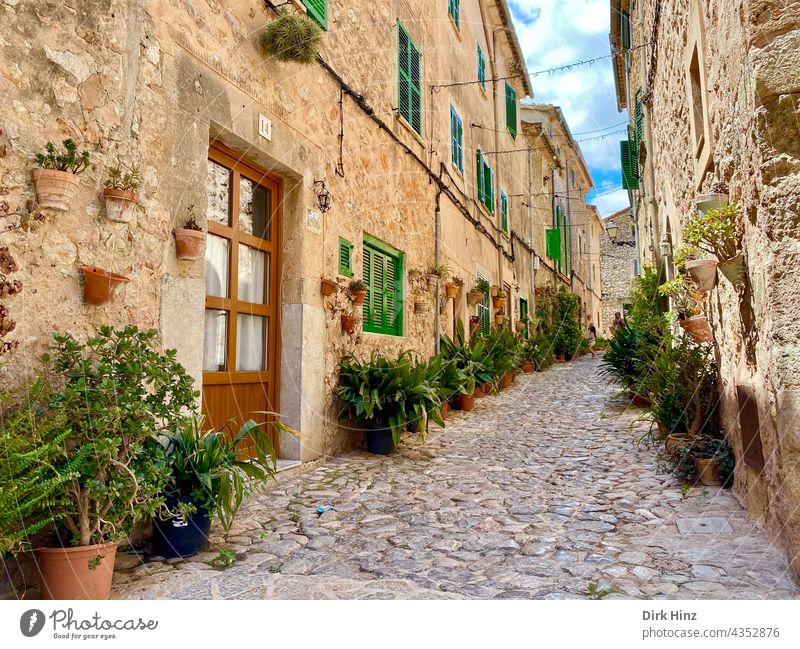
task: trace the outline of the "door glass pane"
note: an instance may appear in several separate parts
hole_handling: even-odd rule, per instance
[[[264,187],[242,176],[239,185],[239,230],[262,238],[266,240],[270,240],[270,191]]]
[[[236,370],[241,371],[260,371],[266,368],[266,336],[268,318],[244,314],[237,314],[237,326],[236,345],[237,349]]]
[[[238,300],[259,304],[266,304],[266,289],[268,274],[268,253],[240,244],[238,262]]]
[[[207,197],[208,206],[207,209],[207,220],[214,221],[229,226],[231,225],[230,205],[231,197],[230,186],[231,188],[231,174],[230,170],[209,159],[208,164]]]
[[[229,297],[229,280],[228,276],[229,266],[230,242],[226,239],[208,233],[205,251],[205,282],[207,295],[219,297]]]
[[[203,370],[212,372],[217,371],[225,371],[227,367],[227,312],[223,310],[205,309],[204,345]]]

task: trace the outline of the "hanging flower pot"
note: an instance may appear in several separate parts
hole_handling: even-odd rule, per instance
[[[84,274],[84,299],[87,303],[97,305],[104,304],[112,300],[114,290],[118,285],[129,282],[129,278],[94,266],[83,266],[82,270]]]
[[[135,191],[131,191],[122,189],[106,188],[102,191],[105,199],[107,217],[112,221],[126,223],[130,222],[138,204],[138,195]]]
[[[358,306],[363,304],[367,294],[367,287],[363,280],[359,279],[353,279],[349,284],[348,288],[354,304]]]
[[[539,297],[543,296],[544,293],[543,288],[539,287],[538,287],[534,289],[535,296]]]
[[[50,169],[34,169],[33,174],[38,203],[41,208],[53,209],[61,211],[68,211],[80,180],[77,175],[69,172]]]
[[[439,280],[439,276],[435,274],[428,274],[427,276],[427,280],[429,287],[434,288],[438,285]]]
[[[288,12],[283,14],[268,26],[261,37],[262,46],[267,53],[280,61],[293,62],[304,64],[312,64],[316,59],[320,44],[322,32],[317,23],[305,14],[301,13]]]
[[[426,301],[414,302],[414,309],[416,314],[426,314],[431,312],[433,307],[432,303]]]
[[[503,315],[495,315],[495,324],[497,325],[501,325],[503,324],[505,320],[505,316]]]
[[[726,260],[720,260],[718,263],[718,267],[721,272],[732,285],[737,286],[743,283],[745,275],[743,256],[741,253],[730,259]]]
[[[338,284],[334,281],[322,277],[321,282],[321,292],[323,296],[327,297],[333,295],[337,288],[338,288]]]
[[[446,297],[449,299],[453,299],[457,298],[459,290],[459,286],[457,284],[449,283],[445,285]]]
[[[705,343],[713,341],[713,332],[705,315],[698,315],[683,320],[679,320],[679,324],[694,341],[700,343]]]
[[[717,260],[699,259],[687,261],[685,265],[687,272],[697,285],[700,290],[706,292],[711,290],[716,286],[717,280]]]
[[[496,286],[492,286],[490,290],[490,296],[493,298],[498,296],[500,292],[500,288]]]
[[[500,309],[501,309],[505,308],[506,302],[506,298],[504,297],[495,297],[493,300],[493,304],[495,308]]]
[[[718,193],[701,194],[697,195],[693,198],[693,203],[699,212],[703,213],[710,209],[717,209],[723,205],[728,204],[729,197],[727,193]]]
[[[467,303],[469,307],[473,307],[483,301],[485,297],[485,293],[481,291],[475,290],[473,289],[467,293]]]
[[[341,316],[341,323],[343,333],[351,334],[355,332],[358,320],[357,316],[343,313]]]
[[[176,254],[178,259],[183,260],[195,260],[198,258],[201,246],[204,239],[204,231],[186,228],[177,228],[173,231],[176,243]]]

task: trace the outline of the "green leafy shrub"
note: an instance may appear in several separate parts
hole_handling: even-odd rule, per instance
[[[493,369],[490,365],[490,360],[485,339],[480,336],[475,336],[471,341],[466,338],[463,321],[459,320],[456,325],[455,333],[453,338],[443,335],[440,340],[440,353],[445,361],[453,361],[457,369],[461,371],[470,383],[472,390],[463,394],[469,394],[473,392],[476,384],[489,383],[493,381]]]
[[[703,213],[693,216],[685,225],[683,235],[684,242],[690,246],[694,246],[713,254],[720,260],[729,260],[736,256],[741,249],[741,241],[743,234],[743,224],[739,209],[736,204],[727,204],[717,208],[708,210]]]
[[[492,368],[493,379],[498,380],[507,374],[518,370],[522,349],[522,340],[506,327],[494,327],[489,334],[482,339],[486,349],[486,366]]]
[[[77,152],[77,145],[72,139],[67,139],[62,142],[64,149],[60,153],[52,142],[48,141],[45,147],[45,152],[36,154],[35,158],[36,162],[41,168],[69,172],[77,175],[83,172],[90,165],[90,155],[88,151]]]
[[[294,62],[304,64],[310,64],[315,62],[319,49],[322,33],[319,25],[305,14],[299,13],[287,12],[268,25],[261,38],[262,45],[267,53],[281,61]]]
[[[556,294],[555,309],[555,327],[554,348],[557,355],[567,355],[572,356],[576,354],[583,338],[578,321],[578,310],[579,300],[578,296],[563,289]]]

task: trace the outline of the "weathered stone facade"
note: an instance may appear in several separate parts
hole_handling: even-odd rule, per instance
[[[636,236],[634,223],[631,217],[630,208],[625,208],[608,217],[605,221],[606,228],[612,225],[616,226],[617,232],[615,240],[603,234],[600,243],[600,255],[603,295],[603,328],[598,330],[599,334],[609,336],[613,334],[612,328],[616,312],[620,312],[624,317],[626,305],[629,299],[632,282],[638,271],[638,255],[635,244]]]
[[[280,10],[260,0],[88,0],[73,6],[51,0],[0,3],[0,90],[4,99],[0,194],[12,213],[35,195],[31,179],[33,155],[47,143],[70,137],[92,153],[93,166],[81,176],[78,194],[67,212],[53,213],[38,231],[3,235],[19,258],[25,292],[9,304],[18,323],[14,336],[22,344],[2,368],[4,384],[27,380],[53,331],[66,331],[83,338],[99,324],[157,327],[165,347],[173,347],[201,387],[210,344],[205,317],[228,307],[211,306],[207,294],[209,261],[178,261],[172,231],[184,223],[190,205],[204,230],[219,222],[220,205],[232,204],[239,172],[219,181],[208,159],[212,148],[276,184],[273,207],[278,226],[270,273],[279,273],[276,292],[267,298],[275,310],[266,354],[277,362],[269,377],[278,387],[271,406],[303,435],[281,439],[284,458],[306,461],[357,445],[360,437],[338,426],[335,389],[339,359],[346,353],[415,351],[425,356],[434,352],[438,331],[451,333],[456,321],[473,315],[465,296],[479,275],[511,291],[508,314],[512,325],[524,301],[533,314],[539,275],[532,269],[536,257],[544,261],[544,223],[532,219],[526,196],[540,193],[549,170],[532,172],[529,154],[503,152],[525,148],[533,140],[517,114],[516,136],[507,128],[506,97],[510,87],[519,99],[533,94],[505,0],[462,0],[459,25],[447,15],[447,3],[329,0],[319,62],[308,66],[280,62],[264,54],[258,39]],[[352,276],[362,276],[364,243],[369,236],[402,254],[400,335],[342,331],[341,314],[358,313],[346,288],[350,276],[338,272],[341,240],[352,244]],[[109,221],[100,194],[109,166],[118,159],[141,168],[140,208],[132,223]],[[398,36],[400,26],[422,52],[420,133],[398,114]],[[125,275],[130,280],[106,306],[84,304],[80,265],[92,264]],[[427,285],[426,272],[435,261],[447,265],[463,285],[455,301]],[[496,203],[491,211],[477,198],[476,150],[483,151],[493,170]],[[457,112],[463,122],[463,170],[452,163],[451,111]],[[320,179],[332,196],[330,212],[320,212]],[[336,280],[339,289],[329,298],[320,293],[321,278]],[[476,47],[485,57],[485,84],[477,84]],[[502,227],[500,193],[508,198],[508,225]],[[578,196],[592,185],[584,166]],[[582,282],[593,275],[581,267]]]
[[[735,492],[756,518],[763,521],[789,552],[794,572],[800,574],[800,440],[797,423],[800,406],[800,321],[798,317],[800,253],[800,103],[800,2],[771,0],[650,0],[634,3],[612,0],[612,45],[621,48],[619,10],[631,14],[633,49],[619,56],[616,69],[619,107],[634,109],[637,90],[642,89],[644,134],[639,156],[640,180],[634,203],[642,258],[673,270],[670,259],[661,257],[661,241],[669,238],[676,249],[695,194],[706,193],[718,182],[728,182],[730,201],[739,205],[744,219],[743,248],[747,279],[739,290],[722,278],[708,301],[719,366],[722,420],[737,457]],[[752,438],[751,450],[762,449],[763,465],[743,450],[743,440]]]

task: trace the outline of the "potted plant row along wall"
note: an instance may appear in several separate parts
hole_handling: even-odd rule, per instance
[[[140,186],[139,172],[136,166],[127,167],[119,160],[117,165],[109,169],[109,177],[105,184],[103,195],[105,199],[107,216],[111,221],[126,223],[130,222],[138,205],[139,200],[137,191]]]
[[[78,153],[76,144],[72,139],[67,139],[62,142],[63,150],[58,150],[52,142],[46,143],[45,152],[37,154],[35,159],[39,167],[32,172],[39,206],[43,208],[64,211],[68,210],[73,199],[79,183],[79,175],[90,165],[90,154],[86,151]]]

